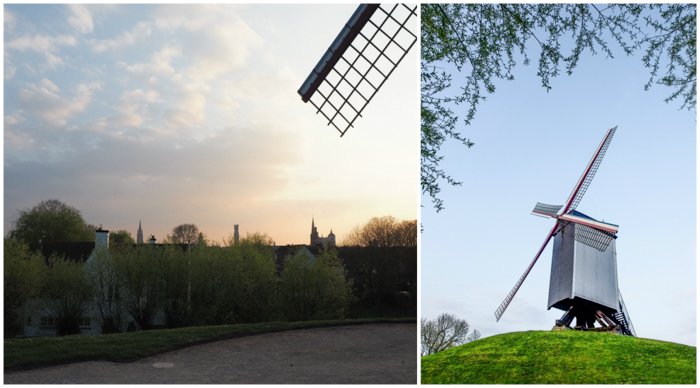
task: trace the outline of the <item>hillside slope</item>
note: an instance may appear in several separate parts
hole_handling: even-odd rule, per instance
[[[615,384],[696,384],[696,348],[679,344],[603,333],[570,331],[562,332],[529,331],[503,334],[487,338],[421,358],[421,380],[423,384],[514,384],[518,383],[541,384],[594,384],[598,383]]]

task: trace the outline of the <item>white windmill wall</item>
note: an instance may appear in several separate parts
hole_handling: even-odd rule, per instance
[[[572,237],[562,238],[563,233],[570,233],[571,223],[564,231],[556,234],[553,239],[553,243],[552,266],[550,276],[550,283],[548,305],[548,309],[560,302],[566,300],[573,298],[573,279],[574,257],[574,240]],[[567,310],[569,306],[567,303],[562,306],[554,306],[557,308]]]
[[[574,279],[573,296],[592,301],[615,310],[619,310],[618,301],[618,293],[617,274],[615,257],[614,253],[615,249],[615,240],[613,239],[604,252],[579,242],[574,242],[575,247],[574,262]]]
[[[618,309],[617,297],[618,291],[617,274],[615,253],[615,240],[613,239],[604,252],[574,240],[574,224],[569,224],[564,231],[559,233],[554,237],[554,241],[548,305],[548,309],[552,307],[564,310],[571,306],[571,301],[576,297],[597,303],[615,310]]]

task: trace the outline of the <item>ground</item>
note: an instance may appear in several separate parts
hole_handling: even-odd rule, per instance
[[[251,384],[255,383],[274,384],[416,384],[418,380],[417,371],[417,324],[371,324],[278,332],[220,341],[169,352],[130,363],[123,364],[101,361],[92,361],[4,374],[4,384],[154,384],[178,383],[183,384]]]

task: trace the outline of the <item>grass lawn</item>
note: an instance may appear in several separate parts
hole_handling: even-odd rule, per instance
[[[421,380],[423,384],[514,384],[518,383],[535,384],[696,384],[696,348],[675,343],[603,333],[572,331],[549,332],[541,331],[529,331],[503,334],[486,338],[425,357],[421,358]]]
[[[164,352],[213,341],[250,335],[289,330],[376,323],[417,323],[417,318],[384,318],[376,319],[342,320],[298,322],[273,322],[265,323],[193,327],[100,335],[76,335],[60,337],[4,339],[4,363],[5,371],[28,369],[35,367],[91,360],[103,360],[117,362],[127,362]]]

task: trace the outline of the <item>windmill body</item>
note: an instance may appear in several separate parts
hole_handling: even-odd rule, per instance
[[[632,326],[618,287],[615,239],[617,238],[618,225],[602,222],[575,210],[591,182],[616,131],[616,127],[609,130],[584,171],[565,204],[560,206],[538,203],[531,214],[556,219],[556,223],[527,269],[496,311],[495,316],[499,320],[550,240],[554,238],[548,305],[548,309],[555,308],[566,311],[561,320],[557,320],[556,326],[569,326],[575,317],[578,329],[595,329],[595,321],[604,329],[615,330],[627,335],[636,335]]]
[[[577,229],[587,228],[585,226],[571,222],[561,228],[553,238],[553,249],[549,291],[548,310],[553,307],[567,312],[571,306],[576,306],[576,311],[594,311],[599,310],[608,315],[612,315],[619,309],[617,272],[615,242],[614,237],[605,247],[594,247],[576,239]],[[573,213],[590,218],[578,212]],[[580,320],[585,320],[582,314]],[[580,229],[577,234],[582,234]]]

